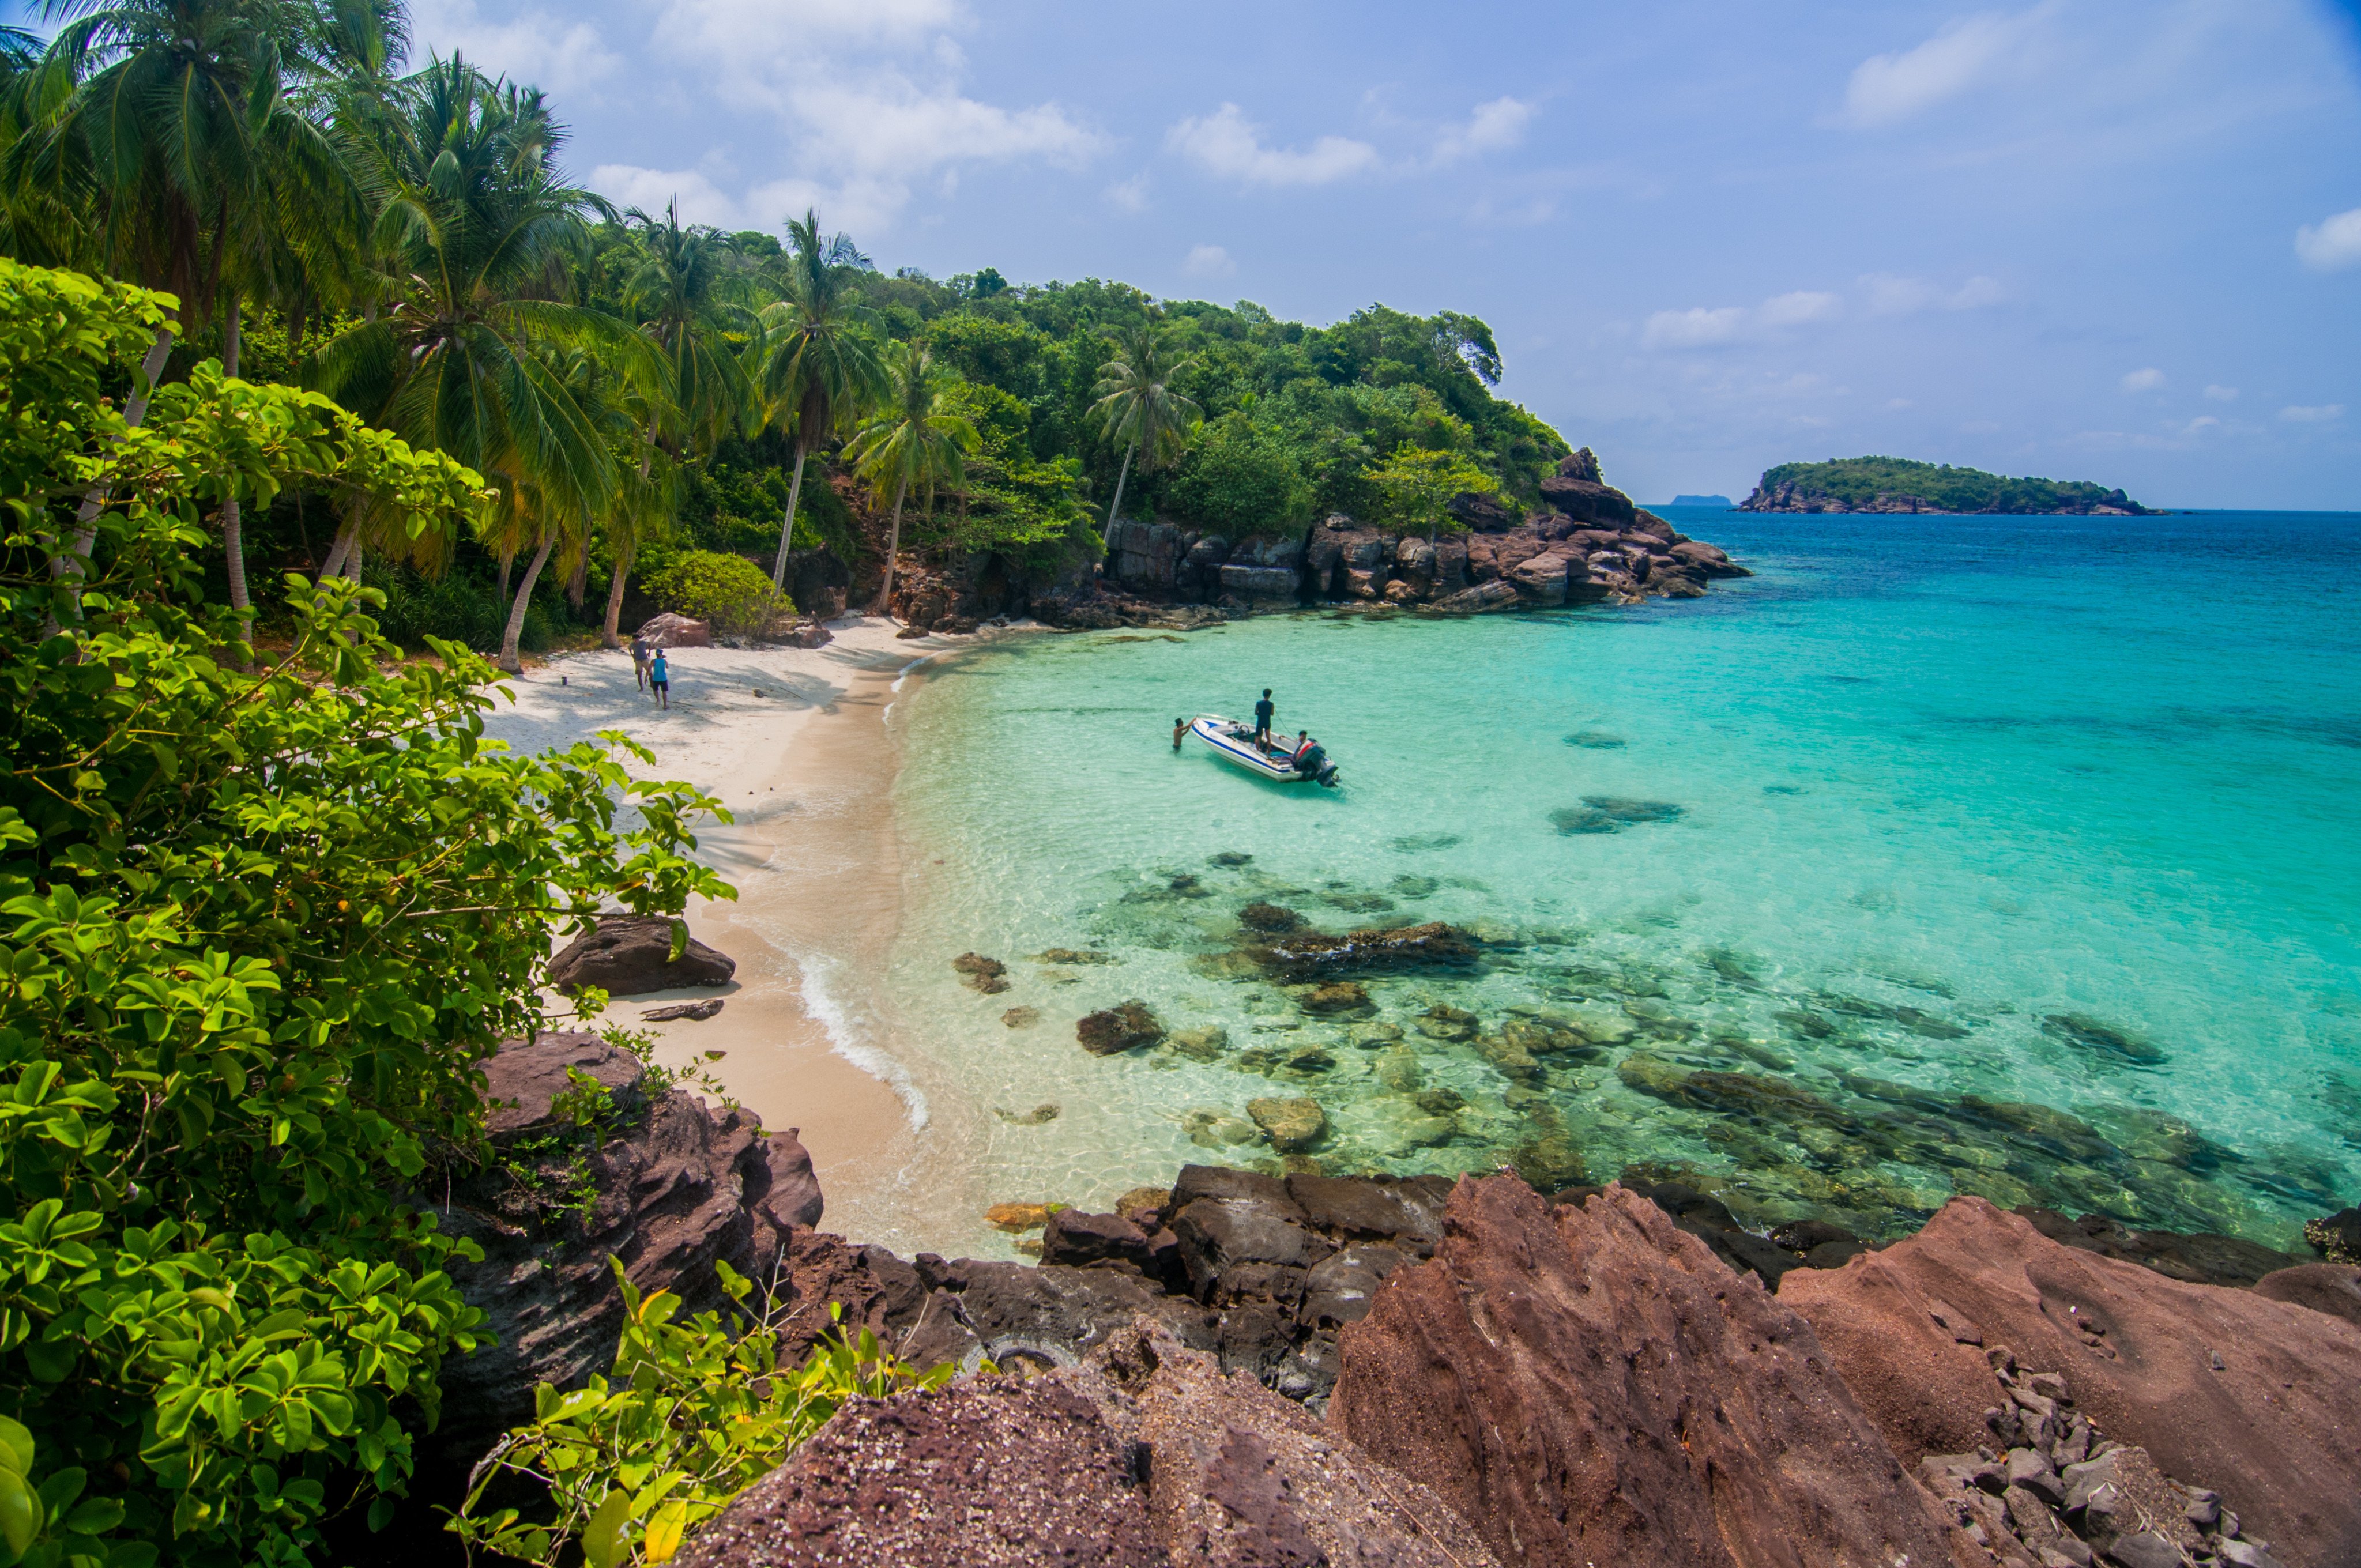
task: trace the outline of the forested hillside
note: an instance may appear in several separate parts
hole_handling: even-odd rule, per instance
[[[2147,510],[2115,489],[2085,481],[2061,482],[2040,478],[2004,477],[1981,470],[1880,456],[1787,464],[1767,470],[1741,510],[1765,511],[1844,511],[2055,514],[2104,512],[2139,515]]]

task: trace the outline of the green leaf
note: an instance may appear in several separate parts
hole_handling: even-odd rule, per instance
[[[619,1487],[609,1492],[586,1523],[580,1543],[588,1568],[616,1568],[627,1561],[630,1548],[625,1535],[630,1522],[630,1497]]]

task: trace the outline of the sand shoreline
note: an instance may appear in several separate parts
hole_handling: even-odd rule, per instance
[[[656,1035],[660,1061],[701,1063],[769,1128],[797,1128],[828,1195],[829,1228],[854,1234],[891,1225],[891,1212],[906,1207],[930,1108],[874,992],[900,925],[903,879],[891,798],[901,747],[886,718],[906,678],[926,663],[988,641],[977,636],[899,640],[890,620],[849,616],[830,624],[836,640],[822,649],[672,650],[673,710],[660,713],[636,688],[628,652],[603,650],[560,654],[510,686],[516,699],[487,717],[488,733],[526,751],[592,739],[598,729],[618,729],[655,752],[655,765],[631,764],[638,776],[683,780],[720,799],[736,821],[700,827],[698,854],[739,891],[737,900],[696,900],[686,913],[693,933],[739,963],[721,1014],[709,1021],[641,1025],[640,1014],[667,1002],[714,996],[708,989],[616,999],[606,1019]]]

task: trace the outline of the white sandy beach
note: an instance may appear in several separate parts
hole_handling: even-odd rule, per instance
[[[652,749],[655,765],[631,764],[641,776],[685,781],[721,799],[736,820],[700,828],[700,856],[739,891],[737,901],[697,901],[686,913],[692,932],[738,963],[718,1018],[648,1025],[668,1062],[720,1051],[709,1067],[731,1095],[774,1128],[798,1128],[828,1195],[831,1229],[853,1222],[907,1181],[926,1110],[922,1093],[845,1016],[862,1006],[861,973],[879,973],[895,935],[902,881],[890,804],[896,746],[885,722],[896,685],[914,662],[978,641],[973,636],[897,640],[894,621],[851,615],[829,624],[836,640],[819,650],[695,648],[668,650],[673,705],[664,712],[637,687],[627,651],[564,653],[505,683],[516,699],[488,717],[488,732],[522,751],[566,746],[614,729]],[[649,1007],[717,994],[704,989],[616,999],[608,1019],[632,1026]]]

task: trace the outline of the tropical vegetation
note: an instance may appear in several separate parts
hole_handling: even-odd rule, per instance
[[[2004,477],[1976,469],[1880,456],[1789,464],[1767,469],[1748,506],[1760,510],[1828,510],[1830,502],[1839,502],[1845,510],[1905,510],[1915,499],[1919,510],[1956,512],[2031,514],[2085,513],[2101,507],[2138,514],[2147,510],[2117,489],[2085,481],[2060,482],[2041,478]],[[1786,503],[1771,499],[1793,487]]]

